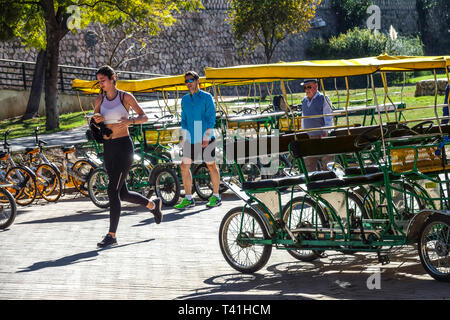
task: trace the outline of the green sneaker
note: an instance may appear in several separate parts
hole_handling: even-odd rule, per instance
[[[188,200],[187,198],[184,198],[180,203],[174,206],[174,208],[179,210],[183,210],[187,208],[194,207],[195,205],[195,201],[192,197],[192,200]]]
[[[221,199],[213,195],[209,198],[208,204],[207,202],[206,206],[211,208],[213,207],[216,207],[221,205]]]

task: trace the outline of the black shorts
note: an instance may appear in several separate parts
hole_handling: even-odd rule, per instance
[[[215,150],[217,142],[215,141],[215,137],[213,137],[205,148],[202,148],[202,143],[198,143],[192,144],[189,142],[185,142],[183,146],[183,158],[188,158],[192,160],[192,162],[199,163],[205,162],[206,163],[215,162]]]

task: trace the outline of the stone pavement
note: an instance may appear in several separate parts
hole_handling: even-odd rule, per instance
[[[228,266],[221,253],[218,241],[218,232],[221,219],[228,210],[241,204],[240,200],[228,191],[223,196],[223,206],[208,210],[199,200],[196,207],[181,213],[168,207],[164,209],[164,220],[160,225],[156,225],[152,216],[146,209],[124,204],[118,231],[118,246],[109,249],[99,250],[96,245],[108,231],[108,210],[99,209],[87,198],[82,198],[74,194],[65,195],[56,203],[47,203],[42,200],[28,207],[19,207],[19,213],[13,225],[8,230],[0,230],[0,300],[17,299],[61,299],[65,300],[94,299],[158,300],[167,299],[248,299],[252,300],[283,299],[450,299],[449,284],[436,282],[424,272],[414,248],[410,247],[395,250],[391,257],[391,264],[381,267],[374,254],[345,255],[334,252],[327,252],[327,256],[311,263],[297,261],[284,251],[274,249],[267,265],[257,273],[250,275],[241,274]],[[370,291],[367,285],[368,279],[378,276],[379,283]]]
[[[313,299],[317,300],[340,299],[450,299],[450,293],[447,283],[439,283],[426,274],[421,265],[415,248],[409,247],[394,250],[390,257],[391,263],[385,266],[379,265],[375,254],[344,255],[336,252],[327,252],[325,257],[310,263],[297,261],[283,250],[274,249],[267,265],[257,273],[250,275],[241,274],[230,267],[221,254],[218,239],[219,226],[224,215],[232,208],[244,204],[236,196],[228,191],[223,196],[223,206],[206,210],[205,202],[197,201],[197,206],[184,212],[179,212],[171,208],[164,208],[164,220],[160,225],[156,225],[152,216],[146,209],[124,204],[118,231],[118,246],[103,250],[96,249],[96,245],[108,231],[109,210],[99,209],[87,198],[82,198],[76,194],[67,194],[56,203],[47,203],[43,199],[27,207],[18,207],[18,215],[13,225],[7,230],[0,230],[0,300],[18,299],[37,300],[60,299],[75,300],[82,299],[97,300],[124,299],[128,300],[197,299],[220,300],[231,299]],[[85,127],[67,132],[40,136],[51,145],[72,144],[84,138]],[[21,138],[22,146],[34,145],[34,138]],[[371,279],[380,280],[371,290],[367,287]]]

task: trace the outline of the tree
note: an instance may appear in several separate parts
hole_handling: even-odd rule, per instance
[[[184,10],[191,11],[202,7],[201,0],[118,0],[114,1],[106,0],[16,0],[15,5],[20,9],[22,14],[12,23],[14,33],[26,46],[37,48],[46,52],[45,67],[45,94],[46,128],[48,130],[59,128],[59,118],[57,82],[60,42],[70,31],[75,33],[84,28],[91,23],[99,22],[113,28],[117,26],[126,25],[128,31],[135,30],[145,30],[148,34],[155,35],[160,31],[162,26],[172,25],[176,20],[173,14]],[[0,0],[1,8],[10,6],[11,0]],[[4,16],[4,12],[0,12],[0,16]]]
[[[258,46],[263,46],[267,64],[271,61],[272,56],[277,45],[289,35],[305,32],[310,28],[310,21],[315,15],[315,11],[321,0],[281,0],[277,1],[267,0],[231,0],[230,5],[229,18],[235,38],[240,45],[243,45],[245,50],[252,51]]]
[[[365,26],[365,19],[367,16],[367,8],[372,4],[372,0],[332,0],[332,6],[337,18],[337,33],[344,33],[356,27],[361,27]]]

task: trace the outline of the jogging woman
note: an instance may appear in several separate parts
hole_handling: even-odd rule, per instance
[[[102,248],[117,244],[116,233],[121,211],[121,200],[146,207],[153,213],[155,221],[158,225],[162,220],[161,206],[162,204],[161,199],[158,198],[152,201],[137,193],[127,189],[126,182],[127,175],[133,161],[134,150],[132,141],[129,135],[128,125],[135,124],[145,123],[148,118],[132,94],[116,89],[116,73],[110,66],[103,66],[97,71],[96,76],[102,93],[96,99],[93,119],[97,123],[103,122],[113,132],[108,136],[104,136],[104,157],[105,167],[109,178],[108,191],[107,189],[110,205],[110,218],[109,231],[102,241],[98,243],[98,247]],[[129,118],[129,113],[130,107],[137,115],[137,117]]]

